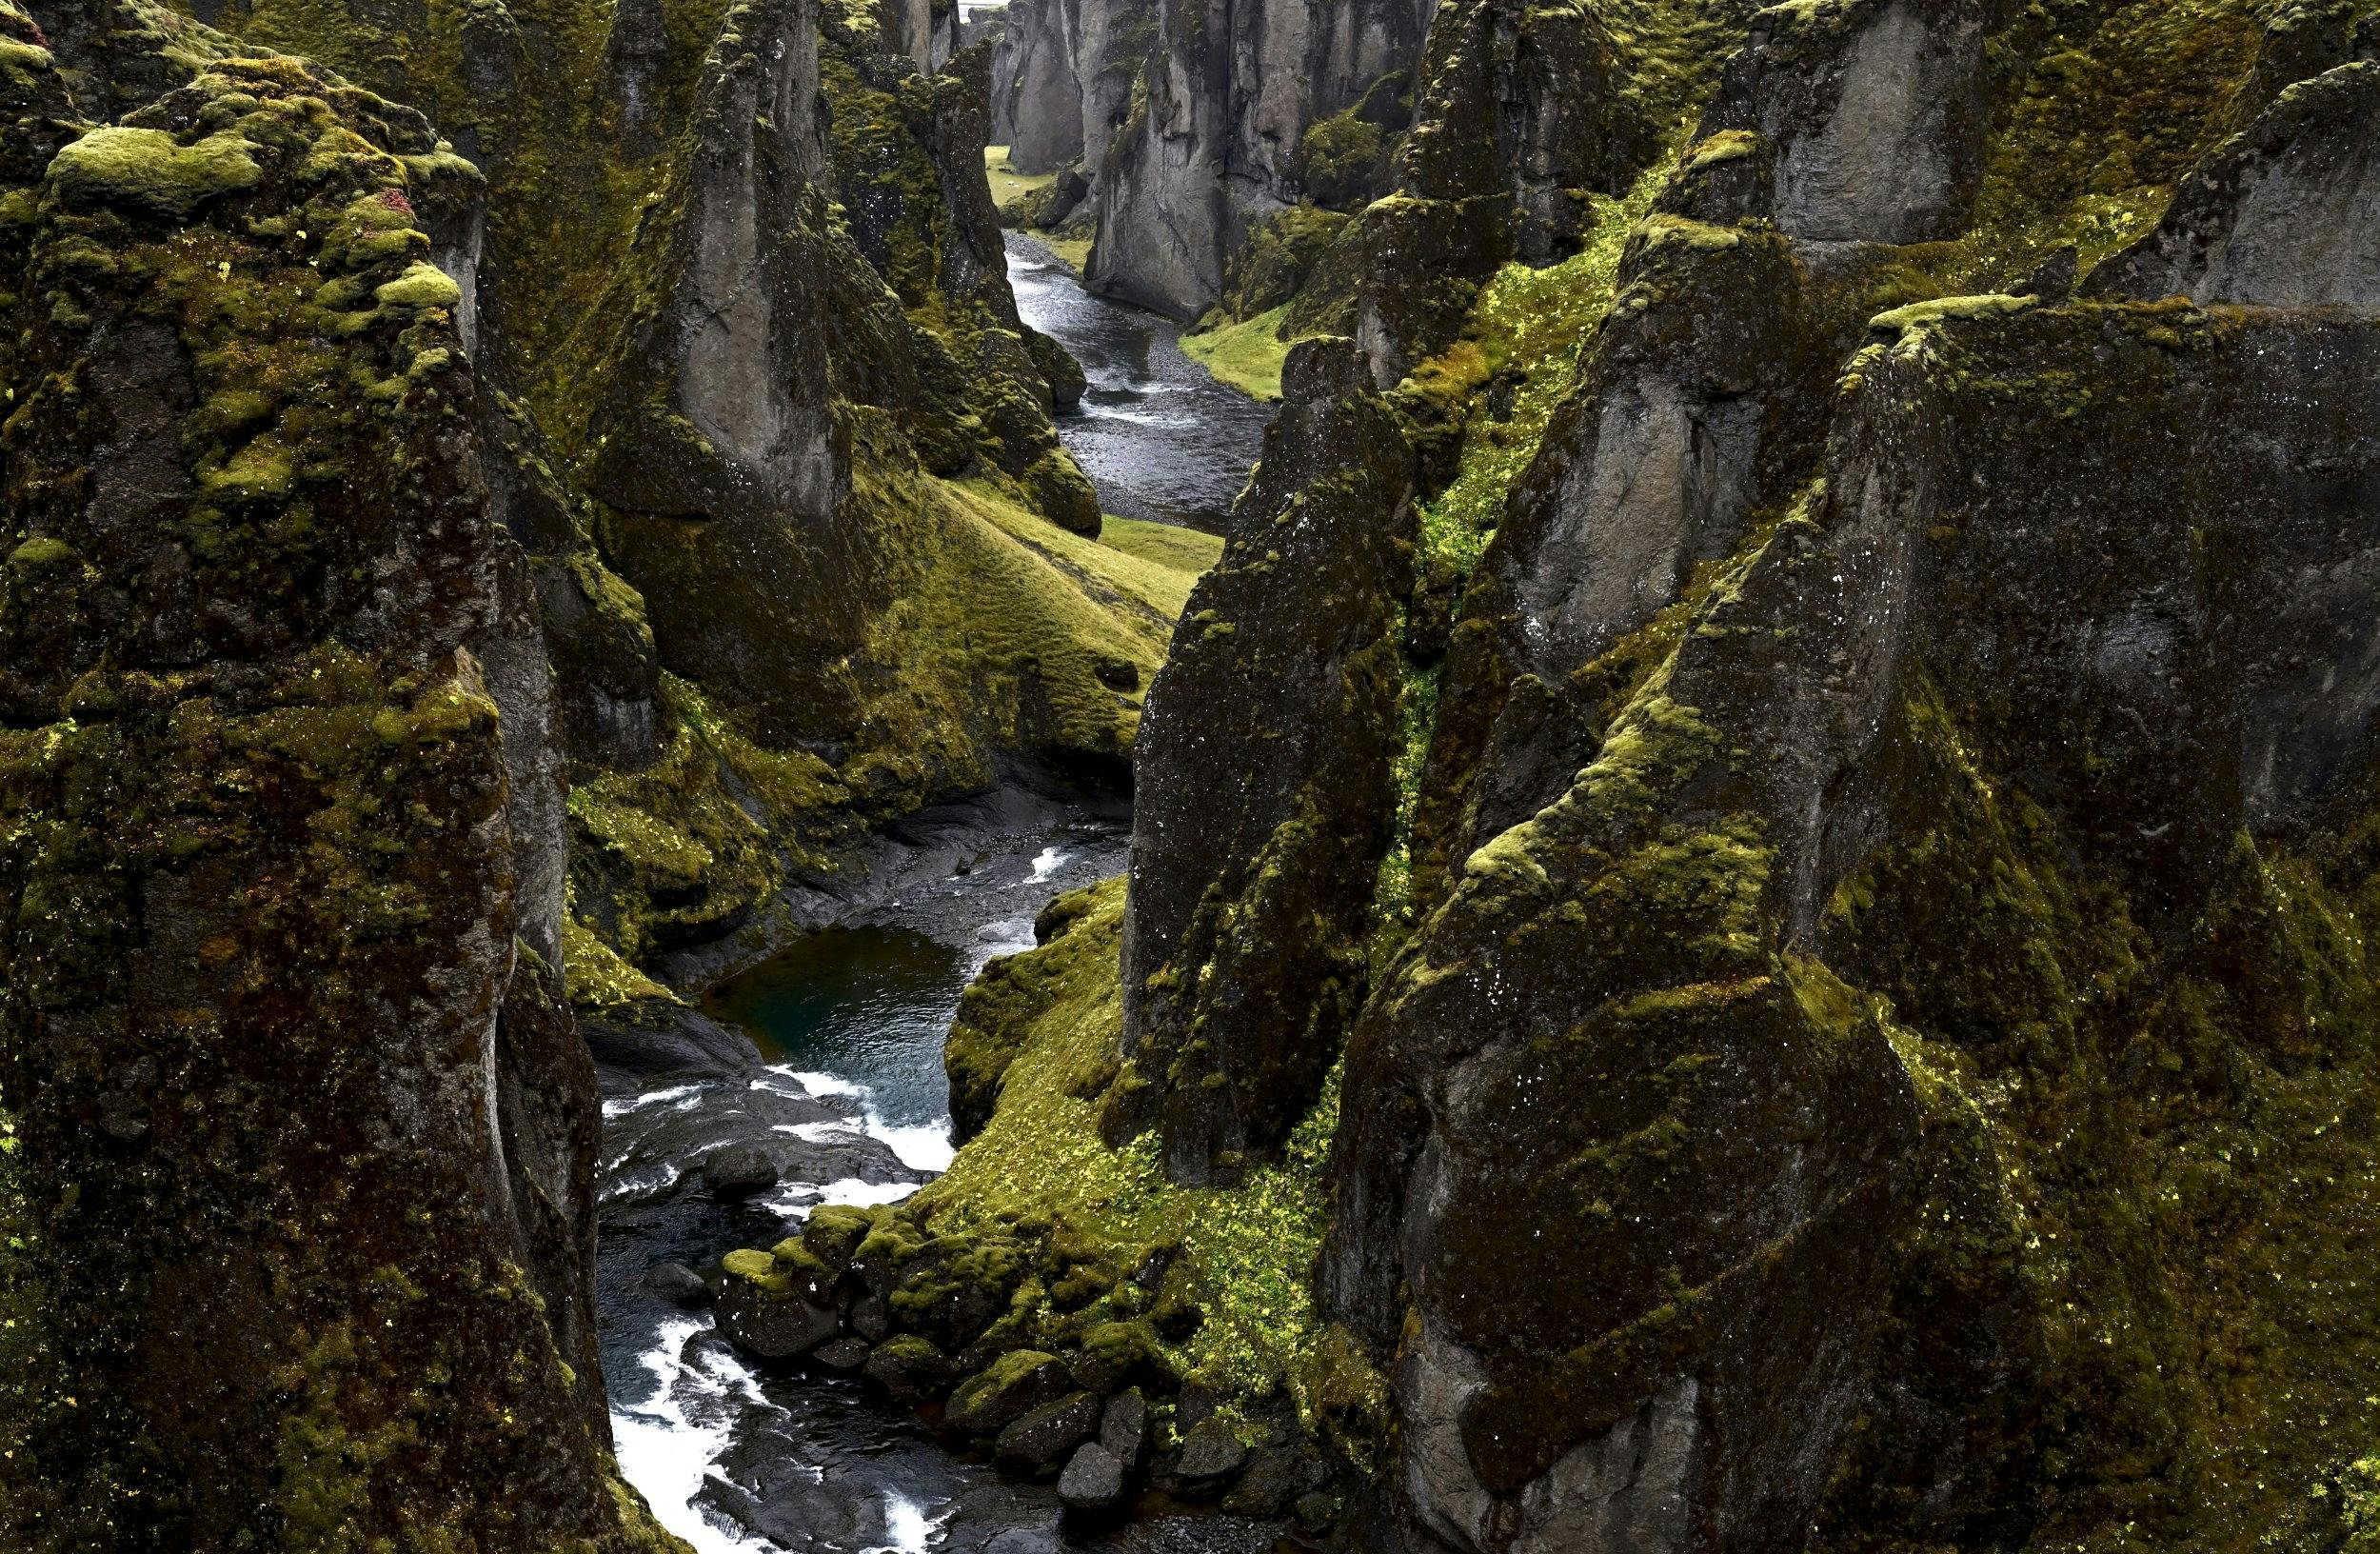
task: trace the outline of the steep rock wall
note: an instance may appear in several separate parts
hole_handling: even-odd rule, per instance
[[[1356,405],[1409,450],[1412,570],[1373,585],[1394,621],[1380,657],[1314,651],[1304,633],[1347,602],[1343,578],[1287,569],[1211,643],[1193,620],[1151,707],[1152,738],[1141,791],[1232,799],[1144,809],[1120,954],[1120,1079],[1105,1116],[1181,1181],[1227,1182],[1300,1117],[1339,1119],[1315,1356],[1395,1418],[1373,1543],[1423,1550],[2123,1546],[2331,1547],[2360,1530],[2370,1432],[2344,1405],[2376,1373],[2370,1327],[2347,1287],[2373,1234],[2349,1124],[2370,1081],[2373,650],[2363,610],[2375,552],[2369,251],[2368,12],[2354,5],[2011,8],[1827,3],[1693,18],[1611,4],[1557,18],[1440,11],[1396,196],[1351,223],[1323,269],[1358,276],[1351,301],[1299,299],[1352,335],[1369,371],[1288,407],[1302,459],[1372,468],[1371,437],[1310,446]],[[1322,834],[1281,803],[1312,771],[1355,796],[1327,834],[1380,845],[1291,921],[1267,899]],[[1274,696],[1367,685],[1396,656],[1404,684],[1362,727],[1240,716]],[[1233,932],[1259,922],[1286,957],[1339,946],[1331,986],[1249,976]],[[1350,996],[1361,997],[1340,1090],[1311,1083]],[[1528,58],[1561,59],[1583,89],[1532,110]],[[1189,814],[1246,816],[1225,847]],[[1242,1100],[1234,1076],[1262,1072],[1280,1088]],[[1304,512],[1294,479],[1259,510]]]
[[[1223,292],[1227,258],[1253,231],[1303,193],[1301,156],[1308,129],[1359,104],[1374,86],[1416,68],[1434,7],[1415,0],[1371,0],[1346,7],[1178,0],[1160,10],[1157,50],[1144,70],[1140,97],[1100,174],[1101,229],[1086,269],[1090,286],[1175,316],[1195,317]]]
[[[0,1521],[13,1548],[342,1546],[403,1539],[460,1547],[673,1548],[614,1476],[591,1319],[594,1080],[555,972],[562,817],[525,558],[488,515],[458,287],[441,269],[424,212],[467,212],[480,181],[419,116],[292,58],[248,57],[162,12],[135,6],[7,15],[10,424],[1,445],[11,516],[0,647],[10,707],[0,773],[10,910],[0,935],[0,1208],[8,1381]]]

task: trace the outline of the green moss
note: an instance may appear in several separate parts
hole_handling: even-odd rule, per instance
[[[399,278],[380,285],[374,291],[375,298],[385,307],[429,308],[451,309],[461,301],[461,292],[455,283],[436,267],[426,262],[413,263]]]
[[[165,130],[109,126],[91,130],[60,149],[50,165],[52,186],[69,201],[93,205],[111,205],[157,217],[185,221],[206,202],[255,186],[264,177],[244,136],[232,130],[222,130],[185,146]]]
[[[1245,321],[1183,334],[1179,338],[1181,349],[1215,379],[1256,399],[1270,402],[1280,398],[1280,374],[1293,341],[1281,336],[1289,307],[1285,304]]]
[[[1292,1136],[1280,1165],[1258,1167],[1238,1189],[1181,1189],[1165,1183],[1152,1133],[1119,1151],[1101,1141],[1098,1113],[1107,1089],[1124,1079],[1115,1060],[1121,1026],[1117,966],[1123,893],[1121,880],[1100,886],[1092,908],[1062,935],[1012,963],[1011,981],[1033,996],[1011,999],[999,1038],[1015,1051],[996,1109],[981,1136],[962,1148],[949,1171],[914,1199],[910,1211],[937,1234],[1026,1234],[1047,1248],[1066,1272],[1039,1285],[1020,1331],[1046,1348],[1086,1352],[1093,1369],[1152,1363],[1229,1399],[1287,1398],[1317,1421],[1336,1371],[1313,1362],[1321,1333],[1305,1278],[1319,1245],[1325,1204],[1322,1172],[1338,1116],[1337,1077]],[[1155,1252],[1173,1253],[1165,1289],[1200,1315],[1188,1336],[1167,1340],[1144,1323],[1150,1297],[1126,1278]],[[1377,1434],[1381,1421],[1369,1413],[1362,1428]],[[1068,1297],[1101,1291],[1079,1308]],[[1344,1413],[1344,1388],[1330,1393]]]
[[[1665,170],[1657,167],[1644,173],[1623,200],[1594,196],[1595,225],[1581,252],[1546,269],[1508,264],[1483,287],[1457,346],[1415,369],[1412,387],[1433,399],[1460,407],[1461,445],[1453,480],[1419,510],[1427,555],[1444,560],[1458,579],[1468,576],[1489,536],[1501,522],[1505,500],[1537,453],[1555,409],[1573,389],[1597,326],[1615,296],[1620,262],[1629,235],[1659,191]],[[1497,415],[1484,389],[1499,376],[1511,387],[1510,412]]]

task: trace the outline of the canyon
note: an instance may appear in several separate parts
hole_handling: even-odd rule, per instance
[[[2364,0],[1008,0],[352,1],[0,0],[0,1544],[62,1549],[1387,1550],[1412,1554],[2379,1548],[2375,972],[2366,926],[2380,909],[2380,7]]]

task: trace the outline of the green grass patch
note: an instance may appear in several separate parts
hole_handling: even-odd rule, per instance
[[[1130,1268],[1148,1247],[1174,1247],[1205,1322],[1167,1355],[1186,1379],[1226,1400],[1257,1400],[1285,1389],[1310,1424],[1345,1390],[1346,1357],[1326,1341],[1307,1277],[1319,1246],[1327,1211],[1326,1161],[1339,1112],[1337,1070],[1311,1112],[1293,1133],[1279,1164],[1258,1167],[1239,1188],[1181,1188],[1166,1182],[1154,1133],[1113,1150],[1100,1137],[1099,1116],[1104,1093],[1117,1081],[1121,1018],[1119,956],[1125,882],[1117,878],[1094,887],[1087,911],[1064,933],[1019,961],[1031,964],[1011,980],[1033,988],[1028,1006],[1012,1012],[1021,1049],[1003,1077],[997,1109],[983,1132],[962,1149],[947,1173],[918,1194],[913,1206],[936,1232],[1039,1225],[1084,1260]],[[1071,1319],[1079,1325],[1102,1319],[1101,1304]]]
[[[984,164],[993,202],[996,207],[1006,207],[1010,202],[1050,187],[1055,181],[1056,173],[1026,174],[1017,171],[1008,160],[1009,148],[1005,146],[985,147]]]
[[[1279,330],[1288,311],[1287,304],[1241,322],[1179,337],[1182,350],[1219,381],[1260,401],[1276,402],[1280,398],[1282,368],[1292,342],[1279,339]]]
[[[1178,616],[1198,578],[1219,561],[1224,542],[1220,536],[1181,526],[1125,519],[1110,515],[1104,518],[1100,543],[1160,568],[1166,576],[1165,588],[1179,587],[1179,597],[1167,592],[1173,612]]]

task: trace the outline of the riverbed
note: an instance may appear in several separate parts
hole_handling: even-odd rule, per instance
[[[1064,344],[1082,365],[1089,385],[1079,413],[1059,417],[1059,437],[1099,489],[1104,510],[1125,518],[1177,524],[1220,534],[1230,508],[1257,459],[1273,408],[1216,381],[1179,347],[1180,327],[1162,316],[1084,291],[1074,272],[1034,237],[1011,230],[1005,234],[1010,280],[1021,320]]]
[[[1010,792],[912,820],[885,841],[846,901],[820,904],[821,928],[709,989],[696,1007],[671,1011],[666,1031],[589,1029],[605,1098],[598,1293],[602,1353],[621,1468],[668,1528],[706,1554],[1259,1554],[1276,1545],[1278,1528],[1231,1517],[1166,1517],[1112,1530],[1080,1528],[1063,1518],[1051,1486],[1021,1484],[951,1451],[910,1415],[840,1376],[756,1365],[718,1337],[706,1308],[675,1305],[649,1281],[657,1265],[708,1268],[730,1247],[775,1245],[821,1203],[882,1204],[911,1194],[952,1158],[942,1044],[963,989],[990,958],[1031,947],[1033,916],[1054,896],[1123,870],[1129,820],[1120,804],[1074,803]],[[1010,271],[1023,317],[1077,352],[1092,384],[1081,413],[1061,419],[1061,434],[1100,488],[1104,509],[1121,515],[1219,530],[1259,448],[1268,409],[1216,383],[1180,352],[1170,321],[1087,294],[1040,244],[1010,234]],[[777,1161],[778,1184],[749,1198],[723,1200],[706,1189],[703,1162],[723,1150],[759,1145]]]

